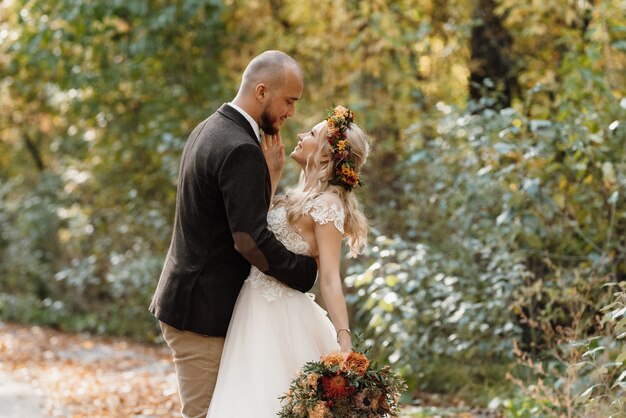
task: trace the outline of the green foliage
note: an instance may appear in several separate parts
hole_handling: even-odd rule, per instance
[[[615,289],[611,303],[601,309],[604,313],[599,324],[602,328],[597,331],[595,336],[589,337],[587,331],[591,323],[581,311],[576,314],[572,326],[553,329],[545,328],[548,333],[553,333],[549,346],[544,351],[544,360],[534,361],[521,351],[517,352],[525,379],[515,379],[522,395],[513,401],[505,402],[507,416],[516,417],[535,413],[543,416],[566,417],[572,416],[595,417],[622,417],[625,409],[624,398],[626,394],[624,380],[626,376],[626,356],[623,340],[626,335],[624,331],[625,283],[611,283],[607,286]]]
[[[476,276],[469,275],[461,261],[452,258],[449,253],[440,252],[421,244],[413,246],[398,239],[393,240],[381,237],[368,253],[375,261],[364,274],[348,277],[348,284],[359,289],[350,299],[357,308],[356,320],[369,330],[369,336],[378,342],[373,351],[384,358],[391,353],[389,360],[412,378],[411,384],[442,391],[461,391],[465,385],[488,386],[489,362],[499,362],[510,349],[510,338],[515,327],[508,313],[509,296],[519,281],[520,271],[502,272],[495,262],[492,272]],[[463,376],[459,368],[451,369],[449,377],[440,371],[453,358],[460,364],[467,362],[471,365],[468,376]],[[472,286],[468,285],[467,280],[473,280]]]
[[[159,332],[147,309],[170,238],[179,157],[189,131],[224,101],[231,100],[246,62],[264,49],[281,48],[299,60],[307,79],[297,118],[282,133],[288,147],[295,142],[293,129],[309,129],[332,102],[353,108],[357,121],[375,140],[361,196],[376,233],[366,257],[349,263],[349,296],[356,327],[376,342],[372,354],[402,371],[412,388],[459,393],[485,401],[502,388],[505,372],[524,382],[572,383],[571,389],[534,398],[523,393],[503,406],[523,417],[566,394],[572,399],[594,385],[582,409],[622,395],[621,367],[616,364],[598,381],[598,362],[581,366],[576,373],[566,373],[594,343],[606,347],[594,357],[616,363],[623,358],[623,300],[604,285],[626,280],[626,216],[624,200],[626,193],[626,17],[622,0],[521,2],[498,0],[496,11],[513,41],[510,56],[520,90],[512,107],[494,112],[492,98],[468,103],[469,45],[482,2],[429,0],[304,2],[298,1],[141,0],[129,2],[5,1],[0,16],[0,318],[154,340]],[[538,375],[513,353],[523,354],[545,369]]]
[[[463,369],[447,382],[480,381],[488,363],[512,361],[512,338],[521,339],[524,349],[536,352],[549,346],[553,337],[539,326],[571,326],[575,312],[583,311],[587,332],[594,330],[592,318],[609,296],[602,286],[611,277],[624,277],[624,241],[614,238],[624,236],[624,164],[626,129],[610,127],[598,114],[572,115],[564,121],[530,119],[511,108],[498,113],[488,110],[478,114],[458,112],[442,106],[445,114],[437,128],[438,137],[424,138],[419,127],[411,145],[415,147],[401,170],[412,180],[403,186],[411,200],[394,219],[403,224],[404,236],[390,239],[380,235],[362,266],[354,267],[347,283],[356,290],[352,297],[361,326],[367,329],[370,337],[381,342],[379,353],[401,368],[419,386],[433,388],[440,377],[442,364],[478,364],[472,371]],[[607,103],[605,121],[623,113],[616,101]],[[376,217],[386,217],[384,207]],[[611,167],[623,167],[618,173]]]
[[[0,50],[3,100],[0,122],[4,145],[13,158],[0,166],[3,178],[11,179],[4,186],[4,198],[0,212],[8,220],[3,234],[2,290],[11,296],[2,311],[3,318],[28,321],[32,314],[24,311],[25,306],[48,312],[42,321],[73,329],[115,333],[145,339],[157,336],[157,329],[146,309],[167,248],[173,214],[174,188],[180,153],[191,127],[206,116],[206,106],[217,107],[224,85],[205,81],[217,76],[219,48],[211,42],[222,29],[219,1],[164,2],[14,2],[2,13],[1,22],[9,37]],[[61,308],[64,320],[59,321],[39,303],[31,303],[30,294]]]

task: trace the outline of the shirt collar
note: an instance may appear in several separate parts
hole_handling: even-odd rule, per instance
[[[261,139],[260,132],[258,123],[244,110],[240,107],[231,102],[227,102],[229,103],[227,104],[236,110],[244,116],[244,117],[250,124],[257,137],[257,139],[260,143]]]

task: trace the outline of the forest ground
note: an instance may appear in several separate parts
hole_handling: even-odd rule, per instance
[[[179,402],[176,389],[176,378],[169,351],[165,346],[142,344],[118,338],[110,338],[78,333],[68,333],[42,327],[4,323],[0,323],[0,418],[17,417],[175,417],[179,416]],[[439,404],[417,407],[405,406],[402,417],[441,417],[478,418],[496,416],[483,411],[473,410],[457,405],[443,405],[426,396],[422,400],[423,404]]]

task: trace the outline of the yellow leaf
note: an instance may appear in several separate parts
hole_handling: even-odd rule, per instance
[[[388,275],[385,279],[387,286],[391,287],[396,286],[399,281],[398,277],[396,275],[392,274],[390,275]]]
[[[558,193],[553,196],[554,203],[555,202],[560,209],[564,209],[565,207],[565,198],[564,194],[560,193]]]

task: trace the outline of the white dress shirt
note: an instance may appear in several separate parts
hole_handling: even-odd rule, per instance
[[[245,118],[250,124],[257,137],[257,139],[259,143],[261,142],[260,129],[258,123],[244,110],[238,106],[231,102],[226,103],[232,107],[244,116]]]

